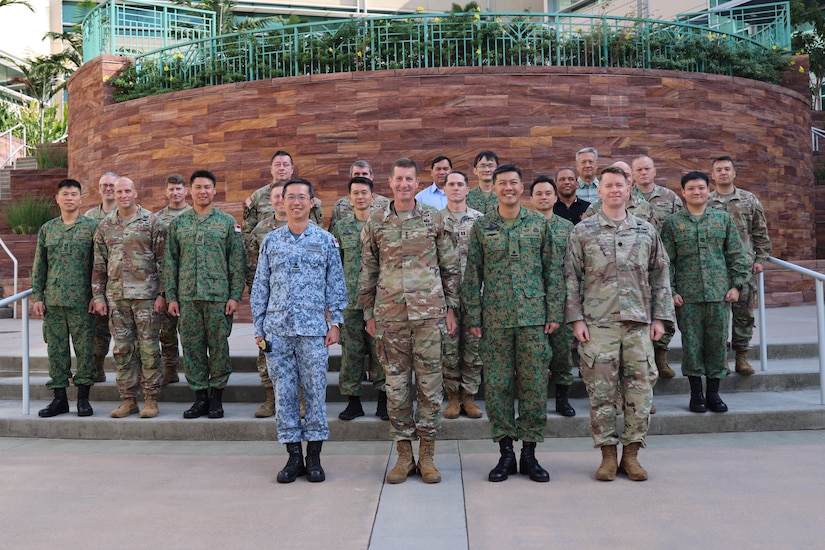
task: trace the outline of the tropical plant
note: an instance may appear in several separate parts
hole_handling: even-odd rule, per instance
[[[25,0],[0,0],[0,7],[4,7],[10,5],[22,5],[34,12],[34,9],[30,3]]]

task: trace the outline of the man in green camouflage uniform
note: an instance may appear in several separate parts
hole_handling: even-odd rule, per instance
[[[94,360],[96,368],[95,382],[102,382],[106,380],[104,368],[105,358],[109,351],[111,337],[108,316],[96,315],[94,319],[96,327],[94,346]],[[99,222],[116,208],[116,201],[114,195],[114,185],[119,176],[112,172],[106,172],[100,177],[98,187],[102,200],[101,204],[85,212],[85,216]]]
[[[442,215],[432,208],[414,201],[419,183],[418,166],[410,159],[403,158],[394,162],[389,182],[395,198],[387,209],[373,211],[362,233],[362,265],[359,280],[359,300],[363,308],[367,332],[376,339],[377,354],[385,370],[391,436],[397,443],[398,461],[387,477],[387,483],[401,483],[416,469],[411,442],[415,437],[420,439],[419,469],[425,483],[438,483],[442,478],[433,461],[435,438],[439,431],[443,396],[442,357],[442,336],[445,331],[453,335],[457,329],[454,310],[459,306],[460,267],[450,236],[445,229]],[[412,395],[417,394],[417,410],[413,414]]]
[[[180,336],[184,352],[184,368],[188,383],[196,393],[196,401],[184,414],[184,418],[197,418],[208,414],[209,418],[222,418],[224,414],[222,403],[223,390],[231,373],[228,339],[232,326],[232,317],[238,308],[245,282],[245,260],[240,227],[231,216],[214,208],[213,203],[216,192],[216,177],[206,169],[193,172],[189,182],[193,203],[193,209],[173,219],[168,230],[163,266],[163,283],[167,296],[169,314],[179,318]]]
[[[690,410],[694,412],[727,412],[727,406],[718,395],[720,380],[728,374],[726,362],[726,344],[730,312],[729,303],[735,303],[739,297],[739,291],[747,281],[749,274],[745,261],[745,253],[734,222],[726,213],[707,207],[710,180],[705,173],[691,172],[682,177],[681,184],[687,209],[667,218],[662,229],[661,237],[671,262],[670,269],[671,285],[678,324],[681,331],[683,347],[682,373],[688,378],[691,389]],[[701,376],[707,378],[707,401],[703,393]]]
[[[161,358],[163,370],[162,386],[179,381],[178,369],[180,361],[179,350],[179,342],[177,328],[177,319],[164,310],[160,315],[161,328],[160,335]],[[166,178],[166,196],[169,202],[167,206],[156,213],[165,234],[172,219],[185,212],[191,210],[191,206],[186,203],[186,196],[188,192],[185,179],[179,174],[173,174]]]
[[[573,340],[572,327],[563,323],[559,328],[550,335],[550,343],[552,351],[552,357],[549,368],[555,389],[555,411],[565,417],[575,416],[575,411],[569,402],[568,391],[573,382],[572,371],[573,367],[572,344]],[[573,226],[571,222],[559,216],[554,214],[554,207],[557,200],[557,188],[555,182],[547,176],[537,176],[530,187],[531,204],[536,211],[546,217],[553,242],[553,261],[557,264],[557,268],[561,273],[567,239]]]
[[[120,176],[115,185],[115,195],[118,207],[99,224],[95,234],[95,257],[92,278],[92,289],[96,312],[101,316],[109,315],[111,332],[114,337],[114,355],[118,391],[122,402],[110,415],[114,418],[122,418],[138,412],[136,397],[138,386],[142,388],[145,400],[144,408],[140,412],[141,419],[158,416],[157,398],[161,381],[159,338],[160,322],[159,313],[165,310],[166,304],[160,283],[159,266],[162,257],[165,237],[162,225],[156,216],[137,204],[138,193],[132,180]]]
[[[379,370],[371,381],[378,392],[378,402],[375,415],[385,420],[389,420],[384,372],[378,361],[374,339],[365,330],[363,309],[358,300],[358,282],[361,265],[361,233],[372,211],[374,185],[372,180],[366,177],[356,176],[349,181],[349,199],[354,209],[354,214],[338,221],[332,232],[339,244],[339,250],[343,266],[348,298],[348,306],[343,310],[344,320],[340,338],[342,351],[339,384],[341,394],[348,396],[348,406],[338,415],[341,420],[351,420],[364,414],[360,398],[362,392],[361,385],[363,379],[365,357],[372,364],[379,364]]]
[[[656,170],[653,160],[644,154],[632,160],[632,173],[635,186],[652,208],[655,216],[654,221],[650,222],[660,231],[665,218],[680,211],[683,207],[681,199],[671,190],[655,184]],[[669,321],[664,321],[665,331],[661,338],[653,343],[656,364],[660,378],[671,378],[675,376],[675,372],[670,367],[667,362],[667,353],[671,340],[675,333],[675,324]]]
[[[445,336],[443,347],[443,366],[444,388],[447,395],[448,403],[444,411],[445,418],[452,419],[458,418],[462,409],[469,418],[481,418],[483,413],[474,400],[482,381],[482,365],[479,339],[470,332],[470,326],[465,322],[460,309],[456,312],[459,328],[456,334]],[[442,211],[446,226],[453,239],[453,243],[459,256],[462,278],[466,266],[469,244],[470,230],[477,219],[483,216],[483,213],[468,207],[466,201],[469,188],[466,174],[460,171],[453,171],[447,174],[444,189],[447,196],[447,206]]]
[[[354,211],[353,205],[348,195],[338,199],[334,204],[331,214],[328,232],[333,233],[336,225],[340,220],[353,215]],[[350,178],[357,177],[362,177],[371,179],[374,183],[373,170],[370,164],[364,160],[357,160],[350,166]],[[386,208],[389,204],[389,199],[377,193],[373,193],[373,199],[371,205],[371,210],[375,210],[379,208]]]
[[[485,396],[493,440],[499,443],[501,458],[488,477],[491,482],[503,481],[517,472],[513,443],[517,439],[524,441],[517,470],[538,482],[549,482],[549,473],[540,466],[535,456],[536,443],[544,440],[543,432],[546,422],[548,367],[552,356],[547,335],[558,329],[563,319],[564,289],[559,263],[553,261],[553,240],[545,217],[519,205],[524,188],[521,169],[511,164],[497,166],[493,176],[493,191],[499,200],[496,211],[477,220],[471,231],[469,249],[461,294],[465,317],[472,333],[480,339],[480,348],[485,371]],[[514,410],[514,386],[519,400],[518,418]]]
[[[478,185],[469,191],[466,200],[467,206],[484,214],[494,213],[498,205],[498,200],[496,196],[492,191],[493,180],[492,175],[499,163],[498,155],[491,151],[481,151],[475,158],[473,162],[473,171],[478,179]]]
[[[272,182],[256,190],[244,203],[242,232],[244,244],[248,243],[252,230],[262,221],[268,218],[273,213],[270,201],[272,187],[277,183],[284,183],[293,177],[294,169],[294,163],[290,153],[280,150],[275,152],[270,161],[270,170],[272,177]],[[316,197],[310,213],[310,221],[322,227],[323,217],[321,200]]]
[[[736,224],[744,248],[751,276],[741,290],[738,302],[731,305],[733,322],[731,347],[735,352],[735,371],[741,375],[749,375],[755,372],[748,360],[748,353],[755,323],[753,312],[758,297],[755,282],[755,276],[762,272],[771,252],[772,245],[768,232],[764,211],[761,203],[755,194],[734,186],[736,174],[732,159],[728,156],[722,156],[713,161],[710,175],[717,188],[709,194],[708,206],[727,212]]]
[[[654,386],[657,377],[651,340],[659,339],[664,331],[663,320],[673,320],[673,305],[670,287],[668,259],[655,228],[650,224],[628,213],[625,207],[631,189],[623,169],[609,166],[601,172],[598,192],[603,204],[601,212],[575,225],[569,237],[564,266],[567,295],[565,319],[573,325],[574,335],[579,342],[580,367],[590,399],[591,432],[596,447],[601,447],[602,461],[596,475],[597,480],[612,481],[621,468],[633,481],[647,480],[647,473],[638,463],[637,455],[647,433]],[[616,386],[621,377],[624,396],[624,433],[619,437],[616,425]],[[621,466],[617,462],[616,447],[621,440],[623,447]]]
[[[66,179],[57,185],[56,201],[60,210],[60,216],[45,223],[39,230],[32,271],[32,284],[33,314],[44,317],[43,332],[48,354],[50,379],[45,386],[54,391],[54,399],[48,406],[38,412],[39,417],[50,417],[70,412],[66,392],[71,374],[70,335],[77,361],[74,383],[78,389],[77,416],[89,416],[94,413],[89,403],[89,389],[94,383],[95,371],[93,353],[94,325],[91,297],[91,277],[93,257],[93,234],[98,222],[79,214],[82,197],[81,184],[75,180]]]

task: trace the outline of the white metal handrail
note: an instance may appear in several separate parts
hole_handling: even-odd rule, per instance
[[[22,396],[22,411],[23,415],[30,415],[30,345],[29,328],[28,299],[32,294],[32,288],[4,299],[0,300],[0,307],[4,307],[12,303],[16,305],[17,301],[22,301],[22,325],[21,329],[22,335],[22,372],[21,376]]]
[[[820,390],[821,394],[821,404],[825,405],[825,279],[825,275],[783,260],[770,256],[767,261],[805,276],[813,278],[815,282],[817,317],[817,329],[819,356]],[[760,362],[762,371],[768,371],[766,315],[765,308],[764,271],[757,276],[758,292],[758,306],[760,341]]]
[[[812,152],[819,152],[819,138],[825,138],[825,130],[815,127],[811,127],[812,147]]]
[[[21,122],[3,132],[0,135],[0,140],[6,135],[8,139],[9,155],[0,165],[0,169],[3,169],[6,165],[16,161],[16,156],[21,150],[25,152],[27,145],[26,128]],[[23,131],[22,144],[14,148],[13,141],[13,131],[21,127]]]
[[[18,291],[18,260],[4,242],[2,238],[0,238],[0,244],[13,263],[13,292],[15,296]],[[13,307],[13,312],[14,318],[17,318],[17,304],[15,300]]]

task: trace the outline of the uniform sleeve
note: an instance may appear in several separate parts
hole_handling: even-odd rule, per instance
[[[561,259],[554,258],[558,253],[549,224],[545,223],[542,250],[542,270],[544,279],[545,297],[545,323],[562,323],[564,319],[565,296],[566,294]]]
[[[483,281],[484,259],[482,240],[482,234],[480,226],[476,222],[471,229],[469,237],[468,253],[461,290],[461,301],[463,309],[464,321],[471,328],[482,328],[482,315],[481,292]]]
[[[339,325],[343,324],[343,311],[347,306],[348,300],[342,262],[338,247],[334,246],[331,239],[328,244],[327,257],[326,285],[325,294],[326,306],[330,315],[330,323]]]
[[[453,242],[452,234],[448,231],[445,223],[440,214],[437,217],[439,227],[436,245],[437,249],[439,269],[447,308],[458,309],[460,304],[459,299],[461,280],[461,272],[458,254]]]
[[[180,249],[176,231],[177,225],[175,222],[177,218],[171,222],[167,231],[161,275],[162,275],[162,283],[166,293],[167,302],[178,302],[177,284],[178,280],[179,269]]]
[[[339,204],[340,203],[336,202],[333,207],[330,218],[330,221],[328,229],[329,232],[336,236],[336,240],[338,238],[335,232],[334,233],[337,222],[340,220],[340,211]]]
[[[93,242],[94,250],[94,257],[92,275],[91,279],[92,283],[92,292],[95,303],[106,303],[105,293],[108,277],[108,250],[100,225],[94,232]]]
[[[270,254],[266,252],[269,240],[266,237],[261,244],[261,250],[265,252],[261,254],[257,265],[253,283],[250,289],[250,304],[255,330],[255,336],[264,336],[264,325],[265,315],[268,307],[270,288]]]
[[[680,294],[676,287],[675,264],[673,260],[676,256],[676,251],[674,238],[672,230],[672,223],[667,218],[662,227],[660,237],[666,253],[670,262],[669,269],[669,273],[671,285],[671,291],[672,295]]]
[[[321,200],[317,198],[314,198],[313,206],[310,212],[310,219],[318,226],[323,228],[323,217],[322,204]]]
[[[670,263],[659,235],[655,230],[651,233],[653,239],[649,261],[649,282],[651,289],[651,318],[665,321],[675,321],[674,308],[670,278]]]
[[[246,264],[245,253],[241,233],[237,231],[234,223],[230,225],[229,234],[227,240],[227,259],[229,290],[229,299],[240,301],[242,297],[243,291],[246,281]]]
[[[256,274],[258,261],[259,257],[260,247],[259,237],[253,233],[246,244],[246,285],[251,291]]]
[[[725,243],[725,258],[727,270],[730,278],[731,287],[742,288],[748,281],[750,277],[750,266],[747,265],[746,253],[737,228],[732,218],[728,216],[727,221],[727,227]]]
[[[575,227],[569,237],[567,243],[563,271],[566,291],[565,310],[565,320],[568,324],[580,320],[584,320],[582,301],[582,293],[581,289],[583,281],[584,266],[583,257],[583,249]]]
[[[247,200],[244,206],[243,211],[242,238],[245,243],[249,241],[252,231],[258,223],[258,215],[256,199],[254,192]]]
[[[165,292],[163,284],[162,273],[163,269],[163,259],[165,251],[165,245],[167,229],[167,225],[157,216],[153,216],[153,225],[152,238],[153,250],[156,263],[156,267],[160,284],[158,291],[160,294]]]
[[[379,271],[379,252],[375,239],[372,221],[368,221],[363,228],[361,254],[361,267],[359,275],[359,282],[358,299],[364,311],[364,320],[374,319],[374,308]]]
[[[38,236],[32,270],[32,298],[34,302],[43,302],[48,272],[48,258],[47,249],[45,245],[45,235],[47,227],[43,225],[38,232]]]
[[[754,213],[752,217],[751,226],[751,235],[755,256],[755,262],[762,264],[766,263],[773,247],[769,236],[766,219],[762,205],[760,201],[754,197],[755,203]]]

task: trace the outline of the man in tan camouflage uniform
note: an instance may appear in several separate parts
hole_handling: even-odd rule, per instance
[[[160,317],[166,306],[159,275],[159,264],[163,255],[164,239],[163,225],[155,215],[137,204],[138,193],[132,180],[121,176],[115,184],[116,210],[101,221],[95,233],[95,255],[92,283],[95,311],[100,315],[109,316],[114,342],[113,356],[115,361],[117,386],[122,402],[110,415],[115,418],[122,418],[138,412],[136,397],[138,386],[143,390],[145,404],[140,413],[140,418],[151,418],[158,415],[157,397],[162,379],[159,343]]]
[[[651,222],[660,231],[665,218],[682,210],[683,204],[678,195],[669,189],[655,184],[656,171],[654,163],[650,157],[643,155],[632,160],[632,170],[635,186],[652,208],[655,215],[655,221]],[[667,353],[671,340],[675,333],[675,324],[669,321],[664,321],[665,331],[661,339],[654,342],[655,361],[660,378],[671,378],[675,376],[675,371],[667,364]]]
[[[94,360],[96,368],[95,382],[102,382],[106,380],[104,368],[105,358],[109,351],[111,339],[108,316],[95,315],[96,331],[94,345]],[[114,186],[119,176],[112,172],[106,172],[100,177],[98,187],[102,200],[101,204],[85,212],[85,216],[91,218],[97,222],[101,221],[117,207],[114,192]]]
[[[177,319],[164,310],[160,315],[161,322],[160,335],[161,357],[163,369],[162,386],[179,381],[178,368],[180,362],[179,351],[179,343],[177,329]],[[178,173],[168,176],[165,183],[168,205],[156,213],[165,234],[172,219],[192,208],[185,202],[188,191],[184,177]]]
[[[661,225],[661,221],[657,219],[654,209],[635,188],[631,168],[628,164],[622,161],[617,161],[610,166],[617,167],[623,171],[627,178],[630,189],[628,201],[626,205],[626,210],[634,216],[650,223],[657,228]],[[591,203],[586,211],[581,218],[585,219],[600,211],[603,202],[599,199]]]
[[[353,215],[353,205],[348,195],[338,199],[334,204],[330,218],[330,222],[328,230],[332,234],[338,221]],[[350,178],[357,177],[362,177],[370,179],[374,182],[373,170],[370,164],[365,160],[357,160],[350,166]],[[389,199],[377,193],[373,193],[373,199],[371,205],[371,210],[388,207],[389,203]]]
[[[653,386],[657,377],[651,340],[659,339],[664,331],[663,320],[673,320],[674,316],[669,276],[669,262],[655,228],[650,224],[628,213],[626,207],[630,189],[624,170],[615,166],[602,170],[598,192],[603,204],[601,212],[581,222],[573,228],[569,237],[564,266],[567,295],[565,320],[573,325],[574,335],[579,342],[580,367],[591,402],[591,431],[595,445],[601,448],[602,461],[595,476],[598,480],[613,481],[618,470],[624,471],[631,480],[641,481],[647,479],[647,473],[638,462],[637,455],[648,429]],[[624,433],[619,437],[616,427],[615,396],[619,377],[624,391]],[[617,463],[617,445],[621,441],[623,445],[621,465]]]
[[[444,410],[444,417],[450,419],[458,418],[462,409],[469,418],[482,418],[482,411],[474,401],[482,381],[482,364],[479,348],[479,339],[470,332],[470,326],[464,321],[460,309],[456,312],[459,328],[456,334],[445,336],[443,347],[443,366],[444,388],[447,395],[448,403]],[[477,219],[483,216],[482,213],[467,206],[466,199],[469,190],[467,176],[462,171],[453,171],[447,174],[443,190],[447,196],[447,206],[442,211],[446,227],[453,239],[453,243],[459,256],[462,278],[466,265],[470,230]]]
[[[559,263],[553,261],[553,243],[546,217],[519,205],[524,188],[521,169],[511,164],[497,166],[493,176],[493,192],[497,195],[498,206],[495,212],[477,220],[471,231],[469,249],[461,296],[466,320],[475,336],[479,338],[485,373],[485,395],[493,440],[499,443],[500,457],[498,464],[487,476],[490,482],[504,481],[517,472],[513,443],[518,438],[523,442],[517,470],[537,482],[549,482],[549,474],[538,462],[535,456],[537,442],[543,441],[546,416],[548,373],[551,351],[547,335],[555,332],[563,321],[564,287]],[[514,387],[518,398],[518,418],[515,413]]]
[[[363,230],[362,265],[359,281],[359,301],[363,307],[367,333],[376,338],[377,352],[385,370],[388,407],[391,424],[390,436],[397,442],[398,461],[387,477],[387,483],[401,483],[416,470],[411,441],[420,438],[419,469],[425,483],[439,483],[442,477],[433,462],[435,439],[439,430],[443,396],[442,357],[442,336],[445,331],[453,335],[458,330],[454,311],[458,306],[460,267],[450,236],[445,229],[442,215],[432,208],[416,202],[414,198],[419,182],[417,165],[410,159],[403,158],[394,162],[389,182],[394,198],[387,209],[374,211]],[[413,414],[412,395],[414,389],[417,394],[417,411]]]
[[[293,177],[294,169],[294,163],[291,155],[287,151],[280,150],[275,152],[270,161],[270,172],[272,176],[272,182],[258,189],[244,202],[242,233],[244,244],[248,243],[252,230],[262,221],[268,218],[272,213],[272,207],[270,201],[272,187],[276,182],[284,183]],[[310,221],[322,227],[323,217],[321,201],[316,197],[310,213]]]
[[[732,330],[731,347],[735,352],[735,371],[741,375],[749,375],[755,372],[748,360],[748,353],[755,323],[753,312],[757,298],[757,290],[755,284],[755,276],[762,272],[771,252],[771,242],[768,232],[764,211],[761,203],[756,195],[734,186],[736,173],[731,156],[720,156],[712,162],[712,170],[710,175],[716,186],[716,190],[710,193],[708,201],[709,207],[725,211],[731,216],[738,230],[744,248],[751,276],[741,290],[738,301],[732,305]]]
[[[486,214],[494,213],[498,205],[498,200],[496,196],[492,191],[493,179],[493,173],[499,163],[499,158],[493,151],[482,151],[475,156],[473,163],[473,171],[478,180],[478,185],[469,191],[466,201],[469,207]]]

